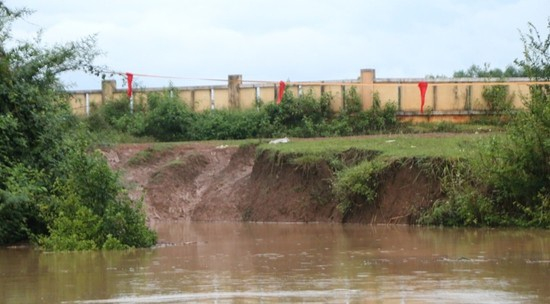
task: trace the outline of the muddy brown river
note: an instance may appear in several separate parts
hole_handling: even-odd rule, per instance
[[[398,226],[379,226],[324,224],[193,223],[186,222],[156,223],[155,228],[163,245],[153,249],[116,252],[84,252],[42,253],[29,248],[0,248],[0,303],[279,303],[283,302],[310,303],[550,303],[550,231],[538,230],[449,229]]]

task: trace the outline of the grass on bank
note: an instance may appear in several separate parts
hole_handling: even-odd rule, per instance
[[[394,158],[415,157],[470,158],[479,153],[479,145],[492,139],[502,137],[503,133],[459,133],[401,134],[393,134],[362,136],[314,138],[290,138],[289,143],[269,144],[270,139],[223,140],[199,141],[202,145],[221,146],[235,146],[258,145],[259,151],[268,150],[288,154],[315,155],[320,156],[339,153],[351,149],[374,151],[380,151],[382,157]],[[167,143],[151,142],[151,147],[135,156],[136,165],[145,162],[155,154],[180,145],[190,145],[199,142],[171,142]]]
[[[470,158],[478,152],[478,145],[494,136],[499,137],[501,133],[465,134],[433,133],[435,134],[415,134],[383,135],[360,137],[340,137],[316,139],[295,139],[291,138],[289,143],[283,144],[272,144],[264,143],[259,146],[259,150],[271,150],[286,154],[314,154],[319,155],[339,153],[352,148],[363,150],[369,150],[380,151],[382,157],[396,158],[409,157],[434,157],[457,158]]]

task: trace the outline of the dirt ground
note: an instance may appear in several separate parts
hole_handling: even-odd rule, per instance
[[[125,144],[102,150],[113,169],[118,170],[131,198],[136,199],[143,198],[148,218],[150,222],[170,220],[211,221],[313,222],[403,223],[411,222],[413,210],[429,206],[440,195],[438,183],[421,174],[420,170],[409,166],[396,168],[385,176],[379,191],[379,199],[375,205],[358,208],[352,215],[344,219],[336,207],[337,203],[332,194],[331,185],[333,173],[327,164],[321,163],[305,169],[280,161],[276,165],[268,155],[256,155],[255,147],[219,146],[209,142],[176,144],[159,149],[155,144]]]

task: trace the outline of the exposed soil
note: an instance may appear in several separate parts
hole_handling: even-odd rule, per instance
[[[395,162],[385,174],[380,177],[380,184],[376,204],[372,205],[364,205],[357,208],[345,219],[346,222],[369,223],[408,224],[413,224],[418,218],[420,212],[432,206],[435,201],[443,196],[441,189],[440,183],[436,177],[428,175],[419,166],[415,164],[414,159],[410,159],[403,162]]]
[[[337,204],[331,189],[333,173],[328,164],[322,161],[306,166],[295,165],[283,158],[275,158],[267,152],[256,156],[256,147],[217,146],[212,143],[188,143],[162,147],[154,144],[126,144],[103,150],[104,154],[113,168],[120,171],[124,183],[133,199],[144,198],[149,221],[177,220],[206,221],[260,221],[283,222],[342,222],[375,223],[408,223],[415,217],[415,210],[428,207],[441,195],[438,181],[427,176],[412,164],[392,167],[382,178],[377,203],[356,208],[352,214],[344,218],[336,208]],[[371,157],[376,154],[350,150],[342,154],[343,160],[348,163]]]

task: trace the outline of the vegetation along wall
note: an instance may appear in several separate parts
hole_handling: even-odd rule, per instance
[[[427,79],[376,79],[374,69],[362,69],[357,79],[351,80],[307,82],[286,82],[286,90],[297,96],[310,93],[317,97],[326,92],[333,96],[332,108],[338,112],[343,106],[343,97],[354,86],[359,93],[364,110],[371,108],[376,99],[383,105],[387,103],[396,103],[400,119],[409,121],[448,120],[459,122],[468,120],[471,116],[497,112],[511,108],[522,108],[524,99],[529,93],[528,86],[533,83],[526,78],[488,79],[477,78]],[[277,100],[279,82],[254,82],[243,80],[241,75],[228,75],[228,85],[178,87],[170,88],[195,111],[202,111],[210,109],[244,109],[256,107],[258,102],[269,102]],[[97,106],[126,94],[126,88],[116,88],[115,80],[103,80],[101,90],[71,91],[71,105],[75,113],[86,116]],[[167,88],[134,89],[134,103],[146,102],[147,92],[162,91]],[[419,82],[427,82],[423,107],[419,86]]]

